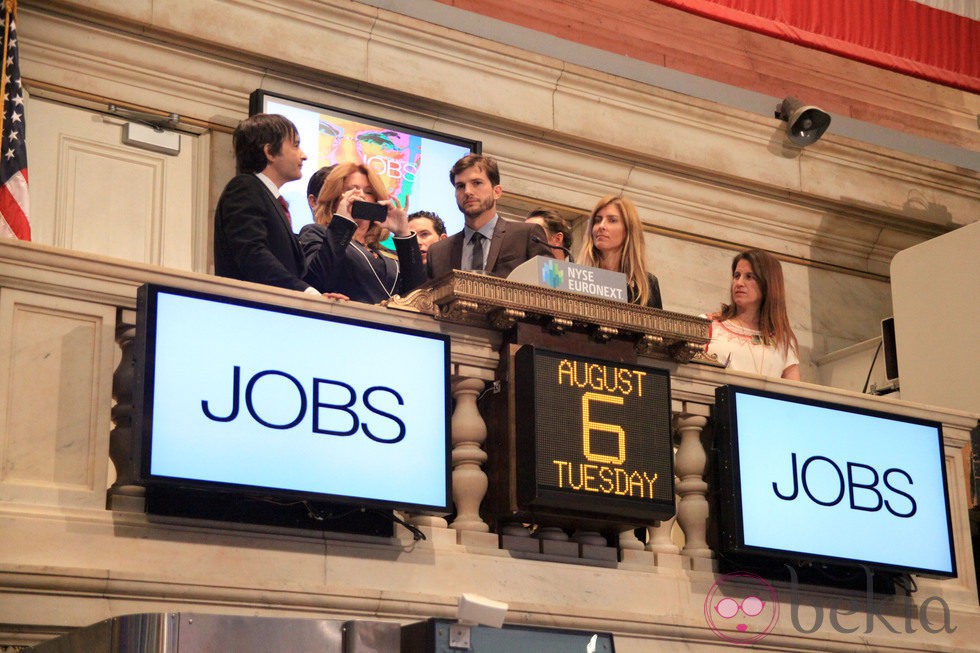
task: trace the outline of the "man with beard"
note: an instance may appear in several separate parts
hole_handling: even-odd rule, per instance
[[[502,194],[499,172],[496,161],[487,156],[470,154],[456,162],[450,172],[450,179],[454,186],[457,205],[464,216],[464,230],[430,246],[427,255],[427,271],[430,278],[435,279],[455,269],[476,271],[505,278],[520,264],[538,255],[552,257],[551,251],[546,244],[546,236],[540,225],[506,220],[498,215],[496,203]]]

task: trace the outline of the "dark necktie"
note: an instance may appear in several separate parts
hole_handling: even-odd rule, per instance
[[[279,203],[282,207],[286,217],[287,223],[291,226],[291,215],[289,211],[289,207],[288,202],[281,195],[277,198]]]
[[[470,269],[476,271],[484,271],[484,249],[483,240],[486,238],[478,232],[474,232],[471,237],[472,251]]]

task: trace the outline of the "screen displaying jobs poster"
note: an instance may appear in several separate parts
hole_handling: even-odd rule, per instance
[[[875,563],[948,575],[955,573],[939,425],[864,414],[736,391],[738,460],[744,545]]]
[[[332,320],[320,315],[290,312],[272,307],[236,303],[216,297],[190,295],[149,286],[148,312],[149,382],[152,404],[151,436],[143,451],[152,479],[186,479],[444,509],[447,504],[448,462],[448,341],[443,336]]]
[[[475,144],[468,141],[451,142],[418,131],[394,129],[372,121],[314,105],[264,94],[264,112],[284,115],[296,125],[301,147],[309,159],[304,163],[302,179],[284,184],[281,191],[291,205],[304,208],[291,211],[293,227],[298,232],[303,225],[312,222],[312,214],[307,208],[306,191],[310,176],[321,167],[343,162],[358,162],[370,167],[378,174],[388,190],[410,212],[424,210],[437,213],[445,222],[448,235],[463,230],[463,218],[456,204],[454,190],[449,178],[449,171],[457,160],[470,153]]]

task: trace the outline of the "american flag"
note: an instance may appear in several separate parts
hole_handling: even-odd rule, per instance
[[[19,65],[15,22],[16,0],[4,0],[4,22],[2,76],[0,80],[0,93],[3,103],[3,116],[0,125],[2,140],[0,147],[0,235],[30,241],[28,179],[27,158],[25,138],[24,102]]]

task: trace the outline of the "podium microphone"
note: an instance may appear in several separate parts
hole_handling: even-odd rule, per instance
[[[571,251],[567,248],[561,245],[553,245],[541,239],[537,235],[532,235],[531,240],[536,243],[542,244],[552,249],[557,249],[562,251],[567,255],[569,263],[574,263],[573,258]]]

